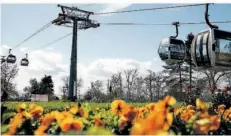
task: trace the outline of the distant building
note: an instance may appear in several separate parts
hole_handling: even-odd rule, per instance
[[[50,95],[48,94],[32,94],[31,99],[31,101],[49,101],[50,99]]]

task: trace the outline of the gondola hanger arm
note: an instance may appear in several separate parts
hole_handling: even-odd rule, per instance
[[[173,22],[172,25],[174,25],[176,29],[176,35],[174,36],[170,36],[170,38],[177,38],[178,36],[178,28],[180,23],[178,22]]]
[[[218,26],[211,24],[209,20],[209,13],[208,15],[209,4],[204,5],[206,6],[205,15],[205,20],[207,24],[210,28],[214,28],[218,29]]]
[[[9,54],[10,54],[12,49],[9,49]]]

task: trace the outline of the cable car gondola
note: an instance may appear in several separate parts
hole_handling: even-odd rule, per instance
[[[183,61],[185,58],[186,53],[186,49],[185,45],[183,41],[179,39],[176,39],[178,35],[178,30],[179,22],[175,22],[172,24],[176,26],[176,36],[171,36],[162,40],[159,46],[158,53],[161,59],[162,60],[168,63],[176,63],[183,62]]]
[[[219,30],[217,26],[210,24],[209,20],[208,19],[208,4],[206,5],[206,9],[205,16],[206,22],[210,27],[210,29],[201,32],[196,35],[192,41],[191,52],[192,59],[195,65],[199,68],[211,68],[219,70],[231,69],[231,32],[226,31],[222,30]]]
[[[1,64],[5,62],[6,62],[5,56],[0,56],[2,57],[1,60]]]
[[[9,54],[6,60],[8,64],[9,63],[15,63],[16,61],[16,56],[10,53],[11,51],[11,49],[9,49]]]
[[[26,53],[26,57],[21,60],[21,66],[28,66],[29,64],[29,60],[27,59],[27,55]]]

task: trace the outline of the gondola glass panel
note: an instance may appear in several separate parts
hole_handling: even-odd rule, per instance
[[[176,63],[179,62],[183,61],[185,57],[185,45],[183,41],[181,40],[176,39],[172,38],[167,38],[163,40],[162,40],[159,47],[158,52],[161,59],[162,60],[166,62]]]
[[[214,46],[216,47],[215,50],[215,66],[218,67],[223,68],[227,68],[231,69],[231,32],[228,32],[220,30],[214,29],[214,36],[216,45]]]
[[[205,31],[203,32],[202,32],[196,35],[193,40],[192,45],[192,51],[191,53],[194,64],[199,67],[209,67],[211,66],[210,63],[209,45],[210,35],[210,31]]]
[[[209,68],[207,67],[218,69],[231,69],[231,33],[229,32],[224,31],[216,29],[211,29],[200,33],[195,36],[193,41],[192,44],[192,51],[191,53],[193,61],[195,64],[197,66],[201,68]]]

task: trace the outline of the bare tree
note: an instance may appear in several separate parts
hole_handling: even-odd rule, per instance
[[[15,84],[13,82],[18,73],[18,69],[17,64],[13,65],[12,64],[2,63],[1,68],[1,86],[2,98],[1,96],[2,100],[9,98],[7,97],[10,96],[17,94],[15,87]]]
[[[102,101],[106,98],[104,98],[104,94],[102,93],[103,87],[103,82],[99,80],[95,80],[97,81],[91,83],[91,87],[90,92],[91,90],[91,96],[92,100],[97,101]]]
[[[127,99],[130,100],[131,100],[130,96],[131,98],[131,90],[133,89],[133,85],[135,80],[138,75],[138,69],[129,69],[131,70],[126,70],[124,71],[125,77],[125,86],[127,93]]]
[[[146,85],[146,89],[145,93],[149,98],[150,101],[153,101],[154,97],[155,90],[153,88],[153,83],[155,75],[155,74],[156,73],[151,70],[147,70],[148,74],[144,79],[145,85]]]
[[[63,76],[65,77],[61,77],[63,78],[61,79],[63,83],[61,88],[60,89],[60,90],[64,97],[66,97],[68,91],[69,85],[69,76]],[[83,79],[82,78],[78,78],[77,81],[77,86],[78,90],[75,90],[79,92],[78,93],[80,93],[80,90],[83,86]],[[77,92],[75,93],[77,94]]]
[[[109,91],[112,97],[115,98],[122,98],[123,96],[123,90],[122,77],[122,73],[118,71],[117,73],[112,75],[110,80],[109,81]]]
[[[135,92],[133,97],[135,100],[140,102],[141,101],[145,101],[145,93],[144,93],[146,88],[144,78],[141,76],[140,76],[136,78],[134,84],[134,90]]]
[[[163,95],[163,92],[166,87],[165,84],[165,80],[166,80],[163,74],[165,74],[163,72],[159,72],[159,73],[154,74],[153,80],[154,84],[153,82],[153,87],[155,91],[157,94],[157,99],[159,100],[161,95]]]
[[[210,89],[213,94],[214,92],[217,88],[217,86],[220,80],[231,73],[231,71],[225,71],[209,70],[202,70],[204,71],[200,71],[206,76],[208,83],[209,89]]]

